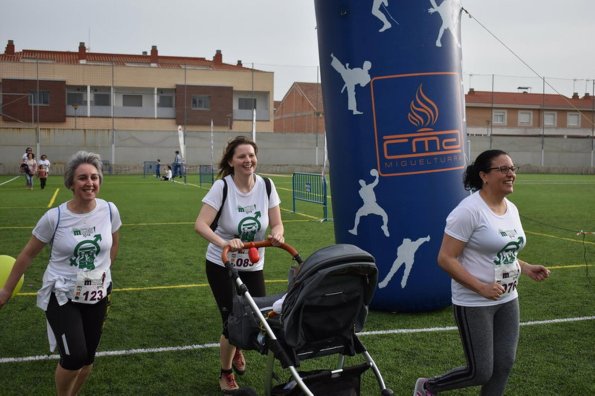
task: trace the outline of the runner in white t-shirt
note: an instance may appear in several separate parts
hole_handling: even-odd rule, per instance
[[[223,324],[223,330],[220,339],[220,360],[221,368],[219,382],[221,390],[225,392],[239,389],[232,370],[241,375],[246,371],[245,358],[239,349],[229,343],[227,319],[233,307],[234,284],[221,260],[221,250],[229,245],[230,251],[230,261],[234,263],[239,272],[240,277],[254,298],[266,295],[263,272],[264,258],[264,248],[260,252],[260,260],[256,263],[251,263],[246,252],[240,251],[244,243],[268,239],[274,244],[284,242],[284,229],[281,217],[279,197],[272,181],[270,181],[270,195],[267,191],[267,182],[261,177],[255,174],[258,148],[254,142],[242,136],[238,136],[230,141],[219,164],[219,176],[225,180],[217,180],[205,197],[195,224],[195,230],[209,242],[206,257],[206,274],[213,294],[219,308]],[[215,231],[210,227],[220,212]],[[224,185],[227,185],[227,192],[224,199]],[[267,237],[267,228],[271,229]]]
[[[438,263],[452,278],[451,286],[454,315],[464,349],[467,365],[453,369],[440,376],[429,378],[418,378],[413,396],[428,396],[446,391],[474,386],[481,386],[481,395],[503,395],[515,359],[519,332],[519,311],[517,287],[521,272],[538,282],[549,277],[549,270],[540,265],[532,265],[517,258],[519,253],[527,242],[516,206],[505,197],[513,192],[517,168],[508,154],[500,150],[489,150],[480,154],[472,165],[467,168],[464,180],[465,189],[475,192],[462,200],[447,218],[443,240],[438,256]]]
[[[68,162],[64,174],[65,186],[74,193],[72,199],[46,212],[38,222],[28,242],[16,259],[11,272],[4,286],[0,291],[0,308],[7,303],[18,281],[42,249],[47,245],[51,246],[49,263],[44,274],[42,288],[38,291],[37,305],[46,312],[51,351],[57,344],[60,354],[60,360],[54,373],[57,395],[78,394],[91,372],[108,306],[111,287],[111,267],[115,261],[119,245],[120,216],[116,206],[97,197],[103,179],[101,157],[97,154],[79,151]]]

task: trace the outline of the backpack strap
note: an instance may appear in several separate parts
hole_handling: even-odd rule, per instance
[[[222,180],[224,184],[223,188],[222,203],[213,221],[210,226],[210,227],[214,232],[217,227],[218,221],[220,217],[226,200],[228,187],[225,178],[220,180]],[[262,176],[263,180],[264,180],[267,194],[267,196],[270,200],[270,196],[272,188],[271,184],[271,180],[267,177]]]
[[[271,191],[272,189],[271,184],[271,180],[267,177],[262,176],[263,179],[265,183],[267,195],[267,196],[270,200]]]
[[[54,240],[60,221],[60,217],[61,213],[60,209],[60,205],[56,207],[57,211],[57,219],[54,231],[51,239],[49,243],[50,243],[50,259],[51,257],[51,256],[53,248],[53,244]]]
[[[222,180],[224,184],[223,189],[222,202],[220,207],[215,217],[215,218],[211,224],[210,227],[214,232],[218,225],[218,221],[220,217],[226,200],[228,187],[225,178],[220,179]]]

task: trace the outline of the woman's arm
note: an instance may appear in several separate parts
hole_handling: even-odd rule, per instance
[[[119,250],[119,231],[115,231],[117,232],[112,233],[112,245],[110,251],[110,256],[111,264],[112,266],[115,261]]]
[[[33,236],[31,238],[17,257],[12,269],[4,286],[0,291],[0,309],[8,302],[19,280],[29,267],[34,259],[46,244]]]
[[[462,265],[458,259],[462,253],[466,243],[456,239],[444,233],[442,244],[438,256],[438,264],[444,270],[456,281],[465,287],[487,298],[495,300],[503,293],[504,289],[500,284],[494,283],[489,284],[481,281],[467,271]]]
[[[238,238],[227,241],[218,235],[211,229],[211,225],[215,219],[217,212],[214,208],[207,204],[203,204],[199,212],[199,214],[195,222],[195,231],[209,242],[222,248],[229,244],[231,249],[241,249],[243,246],[243,242]]]
[[[282,222],[280,206],[278,205],[269,209],[268,213],[269,219],[270,233],[268,238],[274,246],[284,242],[284,226]]]

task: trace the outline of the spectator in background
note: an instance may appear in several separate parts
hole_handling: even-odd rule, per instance
[[[155,170],[155,177],[157,178],[161,178],[160,167],[161,167],[160,160],[161,159],[157,159],[156,161]]]
[[[173,175],[174,179],[177,176],[181,178],[182,176],[182,165],[183,159],[178,150],[176,150],[175,153],[175,158],[173,164]]]
[[[44,165],[46,171],[49,175],[50,169],[51,162],[47,159],[47,155],[43,154],[42,154],[39,161],[38,160],[38,165]]]
[[[28,152],[29,153],[33,153],[32,149],[31,147],[27,147],[23,155],[22,156],[22,163],[24,163],[27,159]]]
[[[165,174],[161,177],[162,181],[173,181],[172,172],[172,167],[169,165],[167,165],[167,170]]]
[[[40,181],[40,186],[42,190],[45,188],[46,183],[48,174],[47,169],[44,164],[38,164],[37,175]]]
[[[37,171],[37,163],[35,159],[35,155],[31,152],[27,153],[27,158],[24,163],[27,165],[27,168],[25,169],[26,185],[28,189],[32,190],[33,188],[33,177],[36,175]]]

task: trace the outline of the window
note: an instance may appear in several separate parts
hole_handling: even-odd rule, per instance
[[[557,125],[557,113],[555,112],[544,112],[544,126],[547,127],[556,127]]]
[[[530,111],[519,111],[518,114],[518,125],[521,126],[531,126],[532,124],[532,117],[533,113]]]
[[[67,105],[71,105],[69,106],[75,105],[79,106],[83,105],[84,101],[84,96],[82,92],[67,92]]]
[[[29,96],[28,97],[28,101],[29,105],[41,105],[45,106],[49,105],[49,92],[47,91],[38,91],[40,92],[34,91],[36,92],[30,92]]]
[[[209,110],[210,108],[210,98],[209,96],[201,95],[193,95],[192,98],[192,109],[195,110]]]
[[[580,113],[568,113],[567,116],[567,127],[571,127],[576,128],[580,127]]]
[[[257,103],[255,98],[238,98],[238,109],[241,110],[251,110],[256,109],[256,105]]]
[[[173,102],[174,104],[174,100],[173,95],[159,95],[158,98],[158,107],[165,108],[172,108],[174,107]]]
[[[507,122],[507,114],[505,110],[493,110],[492,117],[493,126],[494,125],[505,126]]]
[[[123,94],[125,95],[122,95],[122,102],[124,107],[142,107],[142,95],[127,94]]]
[[[110,94],[111,93],[103,92],[95,92],[93,96],[94,104],[96,106],[109,106],[111,105]]]

